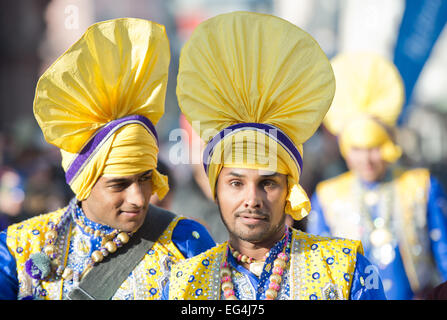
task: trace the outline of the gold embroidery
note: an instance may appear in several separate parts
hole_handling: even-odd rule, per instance
[[[66,207],[57,211],[35,217],[15,225],[10,226],[7,230],[7,244],[14,256],[16,260],[19,284],[19,291],[18,298],[26,297],[33,293],[34,298],[55,300],[62,299],[62,281],[52,278],[47,281],[42,281],[40,287],[36,287],[36,285],[29,277],[25,271],[25,263],[31,254],[41,251],[44,241],[44,236],[48,228],[48,221],[58,221],[62,214],[66,211]],[[147,299],[151,300],[160,298],[162,288],[159,286],[166,282],[168,270],[164,267],[170,264],[165,260],[167,256],[174,263],[185,258],[171,241],[173,231],[177,223],[184,217],[176,217],[171,223],[150,251],[138,265],[118,290],[113,299],[122,299],[126,298],[141,299]],[[84,253],[91,247],[85,242],[79,242],[76,247]],[[161,265],[160,261],[165,261]]]
[[[320,237],[293,230],[292,241],[289,284],[290,290],[290,299],[323,299],[327,298],[342,299],[349,299],[349,295],[354,271],[357,253],[364,253],[359,241]],[[180,262],[173,266],[170,279],[169,298],[174,299],[198,300],[209,299],[220,299],[220,268],[223,257],[228,244],[223,243],[195,257]]]

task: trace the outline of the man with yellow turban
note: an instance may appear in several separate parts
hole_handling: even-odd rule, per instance
[[[312,198],[312,212],[309,216],[307,231],[316,234],[343,237],[362,241],[368,259],[379,267],[387,299],[410,299],[423,296],[423,291],[447,279],[447,237],[446,196],[439,182],[425,169],[413,169],[409,170],[393,165],[401,155],[401,148],[394,142],[393,131],[404,101],[404,91],[401,77],[393,64],[379,55],[368,53],[346,53],[335,57],[332,62],[337,88],[332,105],[324,120],[325,127],[338,138],[341,153],[350,171],[318,184]]]
[[[356,241],[315,236],[287,227],[286,213],[298,220],[306,216],[310,208],[310,202],[299,184],[303,152],[302,145],[318,128],[332,101],[335,85],[333,74],[326,56],[312,37],[294,25],[275,16],[246,12],[236,12],[217,16],[200,24],[182,50],[180,58],[177,93],[181,110],[207,144],[202,158],[213,195],[229,235],[229,240],[197,256],[178,263],[172,268],[169,285],[163,292],[163,299],[239,299],[243,300],[306,299],[365,299],[384,298],[380,279],[363,256],[361,243]]]
[[[167,281],[171,263],[193,256],[215,245],[205,228],[195,222],[148,204],[153,193],[161,199],[169,189],[167,179],[157,171],[158,140],[155,126],[163,114],[170,56],[169,45],[164,26],[143,19],[124,18],[96,23],[42,75],[37,85],[34,103],[34,113],[47,141],[60,148],[67,182],[76,195],[67,207],[13,225],[0,235],[0,299],[159,299],[162,285]]]

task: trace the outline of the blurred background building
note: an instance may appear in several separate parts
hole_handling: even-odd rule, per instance
[[[188,0],[18,0],[1,2],[0,60],[0,214],[13,222],[63,206],[73,194],[65,183],[58,150],[45,142],[34,118],[32,110],[35,86],[40,75],[50,64],[84,33],[88,26],[98,21],[122,17],[135,17],[147,19],[165,25],[171,45],[171,62],[165,115],[157,126],[161,141],[160,158],[166,165],[175,183],[174,194],[168,206],[179,214],[194,216],[198,206],[205,208],[203,217],[213,214],[213,219],[204,220],[219,241],[224,238],[222,226],[216,221],[220,220],[215,206],[209,199],[203,177],[189,161],[173,164],[168,155],[178,140],[172,138],[172,131],[181,127],[175,89],[179,55],[183,44],[197,25],[202,21],[217,14],[239,10],[261,12],[277,15],[301,27],[316,39],[329,58],[342,51],[371,51],[379,53],[394,61],[404,79],[407,95],[406,105],[400,119],[398,139],[405,153],[401,161],[404,165],[429,167],[446,186],[447,183],[447,114],[447,0]],[[301,183],[311,196],[317,182],[345,171],[345,165],[339,153],[335,138],[322,127],[304,146],[304,170]],[[191,196],[182,192],[195,187],[197,205],[185,206]]]

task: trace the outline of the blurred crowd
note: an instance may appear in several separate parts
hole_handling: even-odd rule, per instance
[[[21,143],[19,136],[1,132],[0,137],[0,229],[4,229],[9,224],[21,221],[30,217],[52,211],[65,206],[74,195],[66,183],[59,150],[39,139],[28,139],[29,143]],[[168,176],[170,185],[170,193],[161,203],[155,196],[152,200],[153,203],[185,216],[191,217],[206,225],[218,243],[227,238],[226,230],[221,221],[217,206],[210,197],[208,183],[201,164],[192,164],[190,160],[182,164],[173,164],[168,155],[175,143],[166,139],[160,144],[161,154],[159,161],[159,171]],[[441,108],[425,108],[421,107],[412,113],[407,125],[401,127],[397,138],[405,153],[399,163],[408,167],[428,167],[446,188],[447,186],[447,150],[442,148],[447,131],[447,112],[443,112]],[[330,134],[322,125],[314,135],[304,146],[304,168],[300,182],[310,197],[313,193],[318,182],[335,176],[347,170],[346,165],[340,154],[336,137]],[[296,228],[306,231],[306,219],[293,222]],[[190,128],[185,127],[185,122],[180,119],[177,126],[190,134],[194,134]],[[41,134],[37,129],[32,134],[40,138]],[[427,126],[420,126],[422,120]],[[435,143],[440,136],[439,145]],[[191,143],[186,138],[184,143]]]
[[[36,215],[48,212],[63,207],[72,196],[72,192],[65,182],[64,173],[60,164],[60,154],[58,150],[50,147],[44,148],[32,145],[24,147],[20,147],[13,135],[0,134],[0,229],[5,228],[9,224],[18,222]]]

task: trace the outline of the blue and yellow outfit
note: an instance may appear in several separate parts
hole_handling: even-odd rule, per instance
[[[404,95],[402,82],[396,68],[385,59],[376,55],[363,53],[338,55],[332,62],[337,81],[337,89],[332,106],[324,121],[327,128],[338,137],[341,154],[345,157],[351,148],[379,148],[381,157],[388,167],[383,178],[378,181],[368,182],[362,180],[353,170],[319,183],[312,197],[312,209],[306,231],[316,234],[362,240],[367,258],[379,267],[387,299],[409,299],[447,278],[447,218],[446,195],[438,181],[425,169],[406,169],[394,164],[401,155],[401,149],[392,139],[390,134],[401,109]]]
[[[125,246],[130,237],[136,230],[116,230],[89,220],[81,209],[80,202],[87,200],[98,179],[102,177],[127,177],[151,171],[152,192],[162,199],[169,190],[167,177],[157,172],[158,138],[155,126],[163,114],[170,59],[169,43],[164,26],[143,19],[123,18],[96,23],[90,27],[78,41],[74,44],[46,70],[37,83],[33,112],[46,140],[60,149],[66,180],[77,197],[65,208],[35,217],[9,227],[0,237],[0,299],[65,299],[71,290],[82,281],[83,274],[110,254],[119,254],[120,246]],[[215,244],[211,237],[200,224],[177,216],[170,224],[114,294],[112,299],[158,299],[171,264],[204,251]],[[140,204],[131,203],[127,204],[143,210]]]
[[[312,206],[307,232],[328,236],[331,235],[362,240],[367,258],[378,266],[387,298],[392,299],[412,299],[417,292],[447,279],[447,221],[446,216],[447,208],[445,204],[446,195],[440,183],[424,169],[415,169],[407,171],[394,170],[394,177],[393,181],[383,181],[371,183],[363,182],[356,178],[353,173],[349,172],[319,184],[311,200]],[[374,202],[366,212],[362,207],[361,195],[353,196],[358,192],[378,194],[391,182],[393,186],[389,196],[394,198],[386,200],[383,193],[380,201]],[[370,234],[379,226],[386,223],[386,229],[393,230],[397,236],[378,247],[371,243]],[[392,211],[392,217],[384,218],[388,215],[386,205],[388,201],[395,208],[399,209]],[[414,182],[408,183],[410,179]],[[393,174],[390,170],[389,175]]]
[[[303,144],[318,128],[331,103],[335,89],[334,75],[327,57],[312,37],[296,26],[275,16],[245,12],[233,12],[211,18],[198,26],[182,50],[180,59],[177,94],[181,110],[192,125],[200,123],[199,134],[206,144],[203,161],[213,197],[217,197],[216,182],[223,167],[262,170],[279,173],[287,176],[287,194],[283,211],[297,220],[304,218],[310,210],[310,201],[298,182],[303,168]],[[226,242],[190,259],[184,260],[173,266],[169,284],[163,295],[163,299],[335,299],[384,299],[380,278],[362,255],[363,249],[359,241],[318,237],[291,229],[285,229],[283,239],[271,247],[266,262],[257,264],[263,268],[259,277],[240,266],[228,252],[229,248]],[[284,263],[280,272],[272,263]],[[375,279],[374,284],[370,286],[371,277]],[[287,264],[277,259],[288,259]],[[368,271],[372,276],[366,280]],[[279,281],[278,274],[283,274]]]
[[[172,268],[169,288],[163,292],[163,299],[210,300],[216,300],[223,299],[223,293],[220,287],[220,268],[224,259],[228,259],[232,269],[232,277],[237,298],[241,300],[264,300],[266,291],[269,285],[268,280],[272,272],[272,265],[278,254],[287,246],[286,253],[291,256],[290,265],[283,276],[282,286],[277,298],[281,300],[376,300],[385,299],[381,282],[376,268],[369,263],[362,254],[363,250],[359,241],[347,240],[316,236],[292,229],[286,231],[293,236],[283,238],[272,247],[264,264],[262,273],[259,278],[240,265],[230,253],[226,242],[195,257],[180,262]]]
[[[57,211],[39,216],[11,226],[4,232],[0,233],[0,295],[0,300],[31,299],[44,299],[59,300],[64,299],[76,283],[76,279],[72,278],[68,280],[60,279],[49,279],[40,283],[29,277],[25,270],[25,261],[34,253],[41,251],[48,222],[58,220],[66,210],[71,210],[71,213],[76,220],[83,220],[83,227],[75,223],[67,233],[65,248],[65,266],[79,274],[83,272],[92,253],[100,247],[100,238],[85,230],[86,225],[94,231],[98,230],[110,233],[113,229],[107,226],[96,223],[88,219],[78,205],[71,205]],[[208,232],[203,226],[196,222],[182,217],[176,217],[170,224],[157,241],[117,291],[112,299],[127,300],[144,300],[159,299],[162,287],[168,279],[171,265],[183,259],[194,256],[210,248],[215,244]]]

